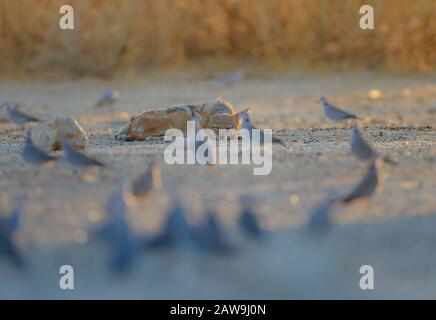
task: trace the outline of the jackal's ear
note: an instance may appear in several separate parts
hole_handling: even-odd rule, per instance
[[[206,128],[210,125],[209,124],[211,118],[211,114],[207,113],[208,112],[201,111],[194,109],[192,109],[194,114],[199,116],[200,118],[200,122],[203,127]]]
[[[204,117],[208,119],[211,117],[211,116],[212,115],[207,112],[201,111],[194,109],[192,109],[194,113],[195,114],[200,115],[198,116]]]
[[[245,109],[241,112],[244,112],[249,113],[250,109],[250,107],[249,107]]]
[[[235,124],[236,130],[239,131],[243,121],[243,118],[240,113],[237,113],[231,116],[233,117]]]

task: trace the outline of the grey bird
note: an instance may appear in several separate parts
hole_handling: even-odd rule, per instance
[[[23,160],[27,163],[32,165],[41,166],[46,165],[54,161],[58,160],[58,157],[49,154],[40,148],[33,144],[31,137],[31,131],[29,128],[26,132],[25,142],[24,147],[21,154]]]
[[[371,161],[375,160],[378,156],[377,152],[375,151],[369,143],[364,140],[358,127],[356,123],[353,123],[352,131],[350,139],[350,148],[351,152],[354,156],[360,160],[367,161]]]
[[[353,119],[358,119],[356,118],[358,117],[353,114],[343,110],[329,103],[325,97],[321,96],[319,102],[322,103],[323,109],[326,116],[331,120],[336,127],[336,123],[341,121]]]
[[[6,106],[10,103],[6,102],[2,102],[1,104],[0,102],[0,109],[4,109],[1,111],[4,112],[6,108]]]
[[[19,249],[14,240],[14,236],[20,227],[21,223],[21,218],[23,213],[24,207],[27,201],[27,197],[18,197],[14,200],[15,206],[8,216],[5,217],[3,216],[0,217],[0,254],[4,255],[13,262],[16,266],[21,268],[25,266],[25,261]]]
[[[334,205],[339,199],[335,197],[334,198],[330,197],[326,199],[312,210],[311,214],[306,226],[307,231],[313,234],[319,235],[323,234],[330,228],[332,224],[331,219],[331,210]]]
[[[243,196],[240,200],[241,208],[241,212],[238,221],[239,228],[252,239],[259,240],[264,237],[264,232],[260,226],[258,219],[256,215],[253,210],[254,202],[254,198],[247,196]]]
[[[7,103],[5,106],[4,110],[5,116],[9,121],[19,126],[21,126],[28,122],[36,122],[40,121],[39,119],[31,115],[29,115],[19,110],[18,107],[12,107]]]
[[[373,161],[381,156],[373,148],[369,143],[365,141],[356,123],[353,123],[352,131],[350,139],[350,148],[351,152],[354,156],[360,160],[365,161]],[[397,162],[393,160],[388,156],[383,156],[382,158],[384,162],[393,165],[397,164]]]
[[[195,243],[193,230],[187,220],[186,211],[177,195],[173,201],[173,202],[166,221],[164,228],[160,234],[150,240],[148,247],[152,249],[158,249],[167,248],[191,251],[197,248]]]
[[[154,190],[157,190],[161,188],[161,172],[160,165],[154,160],[149,166],[145,173],[142,174],[135,179],[132,184],[131,189],[133,195],[138,198],[144,198],[148,195]]]
[[[110,89],[106,91],[105,91],[99,99],[96,104],[95,107],[101,107],[107,105],[112,105],[116,102],[117,102],[120,96],[120,92],[118,90]]]
[[[230,87],[243,80],[245,73],[243,69],[237,69],[237,70],[221,75],[217,77],[216,77],[215,81],[221,85]]]
[[[105,222],[97,231],[97,237],[105,241],[107,244],[111,255],[109,264],[111,269],[116,272],[124,272],[130,268],[138,256],[138,238],[132,231],[128,221],[128,205],[125,199],[125,193],[124,188],[121,188],[110,196],[105,206],[106,215],[107,217]]]
[[[71,146],[67,139],[65,138],[62,143],[64,151],[64,157],[70,165],[74,167],[79,169],[83,169],[94,166],[100,167],[104,167],[105,165],[101,162],[100,161],[89,156]]]
[[[356,200],[363,199],[368,199],[378,190],[380,186],[383,181],[383,159],[378,159],[371,162],[366,173],[362,179],[351,192],[341,198],[341,203],[350,203]]]
[[[201,224],[194,229],[194,239],[198,246],[206,252],[216,254],[227,254],[233,252],[234,250],[233,246],[227,241],[227,236],[216,217],[216,213],[210,210],[206,212],[204,220]]]
[[[250,118],[249,113],[249,108],[246,109],[238,113],[240,121],[240,129],[244,129],[247,130],[250,138],[251,141],[253,137],[253,129],[259,129],[255,126],[254,126]],[[265,136],[264,131],[260,129],[259,136],[259,144],[262,145],[265,143]],[[273,135],[272,138],[272,143],[275,144],[279,144],[283,146],[286,146],[282,140]]]

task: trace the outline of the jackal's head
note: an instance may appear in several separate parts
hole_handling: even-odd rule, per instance
[[[201,116],[202,122],[203,127],[207,128],[212,129],[217,136],[219,135],[219,130],[225,129],[229,130],[234,129],[238,134],[241,126],[241,121],[240,117],[236,112],[235,114],[221,113],[211,114],[207,112],[201,111],[194,111]]]

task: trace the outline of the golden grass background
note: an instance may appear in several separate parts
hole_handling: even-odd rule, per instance
[[[0,70],[21,70],[28,71],[59,70],[77,74],[110,74],[115,71],[148,68],[176,67],[207,60],[259,62],[267,66],[298,66],[382,69],[403,72],[434,72],[436,59],[436,1],[430,0],[208,0],[0,0]],[[59,7],[63,4],[72,4],[75,10],[75,31],[62,31],[59,27]],[[374,6],[376,29],[364,31],[359,28],[359,7],[365,3]]]

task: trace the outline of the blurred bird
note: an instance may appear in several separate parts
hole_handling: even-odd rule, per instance
[[[216,82],[224,86],[230,87],[243,80],[245,73],[243,69],[238,69],[234,71],[217,77],[215,79]]]
[[[257,217],[253,211],[254,199],[252,197],[244,196],[240,198],[241,209],[241,213],[239,217],[238,224],[241,230],[245,233],[250,237],[257,240],[261,239],[264,235],[264,231],[260,227]]]
[[[137,177],[133,182],[131,187],[132,193],[135,197],[140,198],[144,198],[154,190],[157,190],[161,188],[161,174],[160,165],[154,160],[149,166],[146,172]]]
[[[251,141],[253,137],[253,129],[258,129],[258,128],[253,125],[250,118],[249,113],[249,108],[246,109],[238,113],[240,121],[240,129],[244,129],[248,130],[250,139]],[[278,138],[273,135],[272,138],[272,143],[275,144],[281,144],[282,146],[286,146],[282,140]],[[260,140],[258,144],[263,145],[265,141],[265,135],[263,130],[259,129],[260,131],[259,134]]]
[[[25,144],[21,154],[23,160],[28,163],[34,165],[41,166],[46,165],[54,161],[58,160],[58,157],[50,155],[40,148],[33,144],[31,137],[31,131],[29,128],[26,132]]]
[[[68,163],[72,166],[79,169],[84,169],[93,166],[102,167],[106,166],[103,163],[89,156],[78,150],[77,150],[71,146],[66,138],[65,138],[62,143],[64,151],[64,156]]]
[[[107,105],[112,105],[118,100],[120,96],[120,92],[118,90],[110,89],[106,91],[105,91],[97,102],[95,106],[96,107],[101,107]]]
[[[190,251],[196,248],[194,240],[193,230],[187,220],[185,208],[183,206],[177,195],[173,202],[164,227],[163,231],[149,242],[149,248],[154,249],[168,248],[175,249],[180,249]]]
[[[350,203],[356,200],[361,199],[368,199],[379,189],[381,184],[383,180],[383,159],[378,159],[371,162],[365,175],[362,179],[351,192],[347,195],[341,198],[341,203]]]
[[[324,110],[325,115],[331,120],[333,121],[334,126],[336,126],[336,123],[344,120],[357,119],[357,118],[358,117],[351,113],[345,111],[329,103],[326,98],[322,96],[319,101],[322,105]]]
[[[335,199],[330,197],[326,199],[312,211],[309,219],[306,226],[307,229],[310,233],[319,235],[325,233],[331,226],[331,210],[334,205],[338,200],[335,196]]]
[[[15,233],[17,232],[21,224],[21,218],[23,213],[24,207],[27,201],[26,197],[22,196],[14,199],[15,207],[7,217],[0,217],[0,254],[4,255],[8,258],[18,267],[24,267],[25,263],[24,259],[18,248],[15,243],[14,238]]]
[[[202,224],[195,228],[194,229],[194,237],[195,241],[199,247],[206,251],[210,253],[215,253],[219,254],[230,253],[233,249],[226,239],[226,235],[224,231],[220,225],[216,217],[216,213],[212,211],[208,211],[205,215],[205,218]]]
[[[350,141],[350,145],[351,153],[360,160],[367,161],[371,161],[375,160],[378,156],[377,152],[373,149],[369,143],[364,140],[356,123],[353,123],[352,131]]]
[[[6,102],[2,102],[1,104],[0,102],[0,109],[3,109],[3,113],[6,108],[6,106],[10,103]]]
[[[28,122],[36,122],[40,121],[39,119],[33,116],[27,114],[19,110],[18,107],[12,107],[7,103],[4,108],[5,116],[9,121],[19,126],[21,126]]]
[[[117,272],[122,272],[127,270],[132,265],[138,254],[138,248],[137,239],[130,227],[127,219],[128,211],[128,205],[125,199],[125,193],[124,188],[121,188],[109,197],[105,207],[107,218],[106,222],[98,229],[97,234],[98,238],[105,240],[111,253],[110,264],[111,269]]]
[[[372,148],[372,147],[369,143],[364,140],[358,127],[356,123],[353,123],[352,131],[350,141],[350,145],[351,153],[360,160],[365,161],[373,161],[381,156]],[[395,165],[396,161],[392,160],[387,155],[381,158],[386,163]]]

